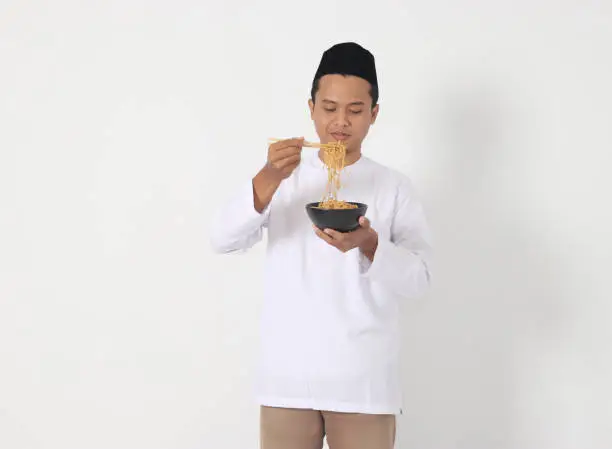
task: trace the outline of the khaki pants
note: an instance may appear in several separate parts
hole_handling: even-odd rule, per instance
[[[330,449],[393,449],[395,440],[396,424],[395,415],[375,415],[331,412],[302,409],[296,409],[261,407],[260,418],[260,449],[322,449],[325,435]]]

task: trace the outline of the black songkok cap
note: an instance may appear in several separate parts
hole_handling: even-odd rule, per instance
[[[374,86],[378,87],[374,55],[358,44],[351,42],[347,42],[334,45],[324,52],[319,66],[314,78],[315,81],[319,79],[325,75],[332,74],[353,75],[364,79]]]

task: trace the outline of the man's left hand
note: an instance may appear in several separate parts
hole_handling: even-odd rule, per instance
[[[332,246],[343,252],[346,252],[356,248],[360,249],[366,257],[373,261],[378,242],[378,234],[370,225],[369,221],[366,217],[362,216],[359,220],[360,227],[354,231],[346,233],[339,232],[331,229],[326,229],[323,231],[313,226],[317,235],[323,240]]]

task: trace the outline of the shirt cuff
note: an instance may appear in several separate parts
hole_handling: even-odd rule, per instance
[[[215,248],[223,249],[240,247],[246,245],[249,237],[261,231],[261,227],[266,227],[270,209],[269,204],[261,214],[255,210],[252,180],[239,187],[233,196],[225,201],[223,205],[215,214],[212,220],[211,231],[211,239]]]
[[[372,261],[360,251],[360,272],[363,277],[373,279],[377,279],[380,273],[385,271],[386,260],[389,256],[389,252],[395,248],[389,248],[389,246],[393,247],[393,243],[389,241],[382,239],[379,237],[376,250]]]
[[[252,180],[244,184],[233,201],[229,206],[225,219],[234,223],[239,228],[241,232],[254,229],[264,224],[268,217],[270,206],[270,202],[260,214],[255,208],[253,187]]]

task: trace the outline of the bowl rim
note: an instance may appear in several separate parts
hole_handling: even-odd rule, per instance
[[[325,211],[339,211],[337,212],[346,211],[354,211],[366,208],[368,208],[367,204],[354,201],[346,201],[344,202],[351,204],[359,206],[357,208],[347,209],[320,209],[316,207],[320,202],[321,201],[317,201],[315,202],[311,202],[306,204],[306,209],[315,209]]]

